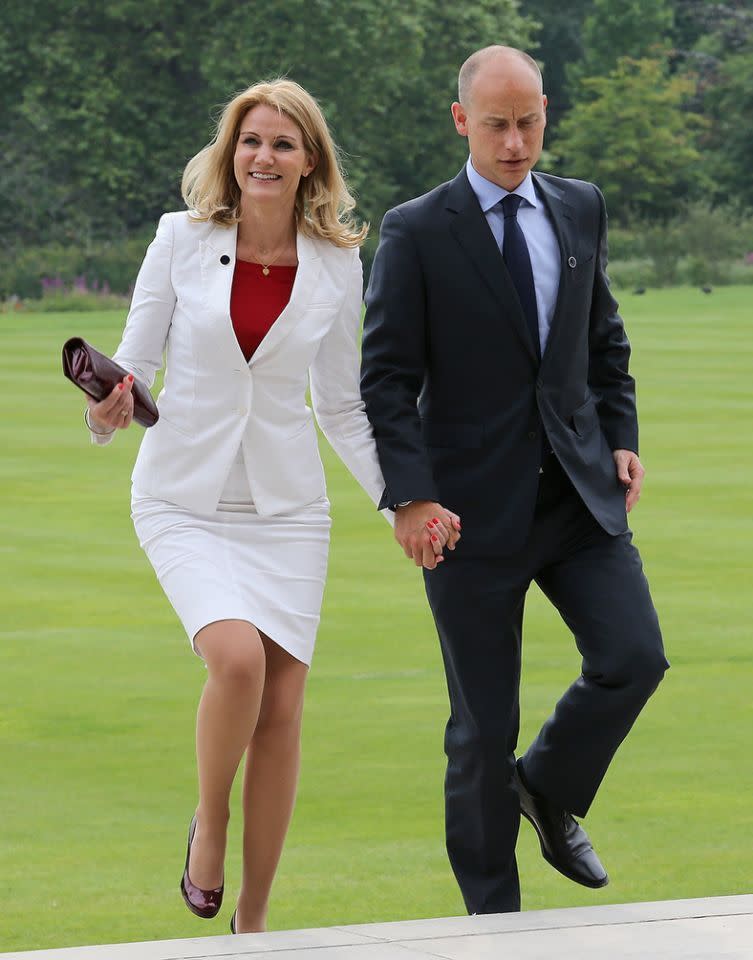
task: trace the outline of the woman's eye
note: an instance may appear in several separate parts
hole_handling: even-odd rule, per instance
[[[287,150],[293,149],[293,145],[287,141],[279,141],[276,145],[277,148]]]
[[[254,137],[249,136],[244,139],[244,144],[251,145],[258,143],[258,140]]]

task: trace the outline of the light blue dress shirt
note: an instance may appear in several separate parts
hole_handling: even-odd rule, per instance
[[[544,354],[557,298],[561,267],[561,255],[555,232],[542,202],[536,194],[530,171],[524,180],[513,192],[523,198],[518,210],[517,219],[526,241],[532,268],[536,296],[541,354]],[[509,192],[502,187],[486,179],[476,171],[469,156],[466,167],[467,176],[501,252],[504,235],[504,215],[499,203]]]

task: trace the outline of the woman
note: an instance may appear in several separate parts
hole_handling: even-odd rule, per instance
[[[137,535],[208,674],[197,716],[198,807],[191,823],[181,888],[187,907],[199,917],[212,918],[221,909],[230,790],[241,759],[246,753],[243,793],[243,878],[231,924],[233,932],[264,931],[269,894],[293,808],[299,767],[299,744],[304,688],[318,624],[326,569],[330,520],[315,430],[305,396],[309,380],[314,411],[325,436],[376,503],[384,489],[375,447],[358,389],[358,343],[362,282],[358,248],[366,233],[348,216],[354,205],[339,168],[336,149],[317,103],[292,81],[278,80],[250,87],[226,105],[213,141],[186,165],[182,191],[189,211],[164,215],[140,271],[121,344],[113,358],[130,372],[109,397],[85,411],[94,443],[102,444],[131,423],[133,376],[151,386],[166,349],[167,362],[158,423],[145,433],[133,474],[132,514]],[[426,567],[439,563],[444,545],[458,539],[449,514],[433,525]]]

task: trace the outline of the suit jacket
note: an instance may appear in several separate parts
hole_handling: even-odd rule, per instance
[[[617,480],[612,451],[618,448],[639,449],[634,383],[628,372],[630,347],[606,278],[606,211],[602,195],[593,184],[534,173],[534,182],[554,226],[560,250],[561,279],[546,350],[540,364],[511,278],[464,170],[453,180],[386,213],[366,297],[361,387],[386,483],[381,506],[414,499],[434,499],[462,515],[465,552],[512,552],[522,545],[530,529],[537,496],[542,428],[562,465],[596,520],[611,535],[626,530],[624,491]]]
[[[145,433],[133,472],[133,483],[140,491],[204,514],[215,510],[234,457],[242,446],[253,502],[261,515],[282,514],[324,496],[325,482],[311,410],[305,400],[310,380],[312,406],[325,436],[376,503],[384,485],[358,384],[362,273],[358,251],[297,234],[298,268],[290,300],[249,361],[243,355],[233,329],[229,309],[238,228],[192,221],[186,212],[163,215],[139,273],[124,333],[113,359],[151,387],[166,350],[165,382],[158,398],[160,421]]]

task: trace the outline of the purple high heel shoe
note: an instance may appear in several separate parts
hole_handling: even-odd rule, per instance
[[[196,828],[196,816],[194,815],[189,826],[187,852],[184,870],[180,885],[182,895],[187,907],[192,913],[201,918],[210,919],[216,916],[221,907],[224,890],[224,883],[218,888],[206,890],[194,885],[190,879],[189,872],[189,866],[191,847]]]

